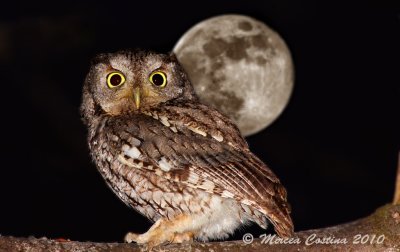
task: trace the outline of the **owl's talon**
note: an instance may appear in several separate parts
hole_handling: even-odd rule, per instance
[[[185,226],[191,223],[191,218],[185,214],[181,216],[177,217],[172,221],[171,220],[159,219],[147,232],[142,234],[130,233],[130,232],[126,234],[124,240],[128,243],[134,242],[145,245],[149,248],[153,248],[160,245],[174,243],[178,243],[191,242],[195,235],[193,231],[177,231],[177,227],[181,226],[182,224]]]

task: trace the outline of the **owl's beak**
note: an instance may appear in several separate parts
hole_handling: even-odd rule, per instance
[[[133,92],[134,97],[134,101],[137,109],[139,109],[140,105],[140,88],[138,87],[136,87]]]

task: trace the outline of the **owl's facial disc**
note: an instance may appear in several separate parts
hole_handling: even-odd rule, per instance
[[[91,71],[87,79],[93,94],[94,101],[100,106],[105,113],[115,116],[123,114],[135,113],[155,107],[161,104],[174,99],[181,98],[193,99],[194,92],[188,80],[176,59],[173,55],[166,55],[149,52],[133,51],[124,51],[120,52],[100,55],[95,59],[96,64],[92,66]]]

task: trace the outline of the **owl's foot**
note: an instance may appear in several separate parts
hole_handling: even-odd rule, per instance
[[[194,233],[189,231],[188,232],[180,233],[175,233],[174,236],[172,243],[177,243],[192,242],[194,237]]]
[[[194,234],[192,231],[187,231],[189,226],[187,224],[190,216],[183,216],[183,215],[179,217],[172,220],[160,219],[144,234],[127,233],[124,240],[128,243],[135,242],[139,244],[143,244],[147,245],[150,249],[156,246],[168,243],[178,243],[189,242],[193,240]]]

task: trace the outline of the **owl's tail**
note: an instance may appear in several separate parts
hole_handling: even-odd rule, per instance
[[[263,211],[268,219],[273,225],[276,232],[280,237],[284,238],[288,238],[293,236],[294,230],[294,226],[290,215],[291,211],[290,205],[287,201],[287,195],[286,190],[279,181],[274,183],[275,195],[268,195],[268,198],[261,202],[260,203],[260,207]]]

